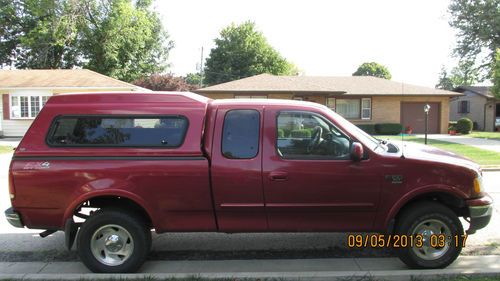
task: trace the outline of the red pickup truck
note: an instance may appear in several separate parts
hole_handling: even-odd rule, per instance
[[[454,154],[422,145],[407,144],[403,147],[373,138],[325,106],[314,103],[285,100],[213,100],[191,93],[102,93],[98,94],[67,94],[51,97],[38,116],[15,151],[10,167],[9,188],[12,207],[5,212],[8,220],[13,226],[43,229],[42,237],[62,229],[66,234],[66,244],[70,250],[76,238],[79,257],[94,272],[133,272],[140,268],[151,247],[151,230],[158,232],[380,232],[363,245],[371,247],[375,236],[377,246],[392,247],[406,264],[413,268],[442,268],[454,261],[462,249],[465,236],[460,217],[466,218],[470,234],[488,224],[492,211],[492,199],[483,191],[481,170],[477,164]]]

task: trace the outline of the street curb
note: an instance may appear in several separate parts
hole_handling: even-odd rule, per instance
[[[500,166],[496,167],[481,167],[481,170],[484,171],[500,171]]]
[[[95,274],[91,273],[83,274],[0,274],[0,280],[4,279],[17,280],[93,280],[113,279],[115,280],[146,279],[148,278],[161,280],[171,278],[175,278],[179,279],[195,277],[209,279],[241,279],[245,278],[252,279],[272,279],[297,280],[314,280],[318,281],[329,280],[361,280],[422,280],[439,280],[456,276],[480,276],[489,277],[500,276],[500,268],[496,269],[477,269],[473,270],[455,269],[414,270],[374,271],[322,271],[316,272],[312,271],[306,272],[241,272],[189,273],[155,273],[133,274]]]

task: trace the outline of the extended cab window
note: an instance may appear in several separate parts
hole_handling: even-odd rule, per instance
[[[278,153],[282,158],[289,159],[330,159],[339,160],[350,159],[350,141],[348,137],[343,134],[331,124],[317,114],[304,112],[281,112],[277,118],[277,147]]]
[[[181,145],[184,139],[188,126],[188,121],[185,117],[181,116],[147,117],[119,117],[111,116],[107,117],[97,116],[63,116],[55,119],[50,130],[47,139],[47,143],[52,146],[126,146],[147,146],[170,147],[177,147]]]
[[[222,153],[226,158],[239,159],[248,159],[253,158],[258,154],[259,144],[260,115],[258,111],[254,110],[232,110],[225,114],[223,127],[222,146]]]

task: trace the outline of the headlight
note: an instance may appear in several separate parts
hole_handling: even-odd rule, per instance
[[[480,173],[479,172],[477,176],[474,180],[474,192],[477,194],[479,194],[484,191],[483,182],[482,177]]]

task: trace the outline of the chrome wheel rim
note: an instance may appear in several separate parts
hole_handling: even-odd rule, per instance
[[[449,243],[449,237],[451,237],[451,232],[448,226],[443,222],[439,220],[434,219],[430,219],[422,222],[416,226],[413,233],[414,237],[418,235],[422,235],[422,247],[418,247],[414,245],[412,249],[416,256],[425,260],[435,260],[440,258],[448,252],[450,246]],[[432,247],[432,244],[436,244],[436,240],[432,243],[431,239],[436,239],[436,237],[444,237],[445,241],[443,247]]]
[[[119,225],[110,224],[101,227],[95,231],[92,236],[90,245],[93,256],[101,263],[110,266],[117,266],[122,264],[132,255],[134,248],[134,242],[132,237],[128,231]]]

